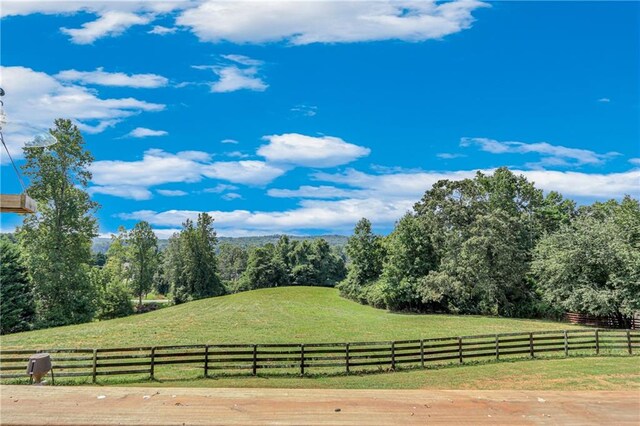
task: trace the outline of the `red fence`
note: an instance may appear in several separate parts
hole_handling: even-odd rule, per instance
[[[467,361],[527,358],[558,355],[563,356],[596,354],[632,354],[640,352],[640,331],[630,330],[589,330],[543,331],[525,333],[513,333],[384,342],[321,343],[303,344],[223,344],[91,349],[14,349],[0,350],[0,379],[24,379],[29,355],[38,352],[51,353],[55,377],[86,377],[95,383],[100,376],[141,375],[152,378],[162,377],[183,378],[187,369],[202,371],[206,377],[230,374],[267,374],[275,368],[289,374],[342,374],[373,369],[392,370],[405,366],[416,368],[439,364],[462,363]]]

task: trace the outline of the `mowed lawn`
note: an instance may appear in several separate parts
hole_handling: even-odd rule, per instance
[[[510,332],[569,329],[577,327],[564,323],[548,321],[472,316],[399,314],[364,306],[342,298],[335,289],[316,287],[287,287],[250,291],[227,296],[206,299],[166,308],[153,312],[119,319],[33,331],[2,336],[0,342],[3,348],[98,348],[161,345],[230,343],[289,343],[380,341],[427,338]]]

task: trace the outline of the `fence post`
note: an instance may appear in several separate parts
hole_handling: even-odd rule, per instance
[[[459,363],[463,363],[463,359],[462,342],[462,337],[458,337],[458,345],[459,359]]]
[[[300,347],[300,374],[303,376],[305,373],[305,359],[304,344],[301,344]]]
[[[630,330],[627,330],[627,337],[628,351],[629,355],[632,355],[632,350],[631,337]]]
[[[420,348],[421,364],[421,368],[424,368],[424,361],[425,363],[424,354],[424,339],[421,339],[420,344]]]
[[[349,374],[350,372],[350,357],[349,352],[350,344],[348,343],[346,343],[345,348],[345,359],[346,373]]]
[[[499,358],[499,336],[500,335],[496,334],[495,339],[495,351],[496,359],[498,362]]]
[[[533,333],[529,333],[530,347],[530,355],[533,359],[534,355],[534,351],[533,338]]]
[[[595,347],[596,355],[598,355],[600,351],[599,340],[599,329],[596,329],[595,332]]]
[[[97,378],[97,355],[98,349],[94,349],[93,352],[93,360],[92,379],[92,383],[94,383],[95,385]]]
[[[395,341],[391,342],[391,369],[394,370],[395,370]]]
[[[257,375],[257,346],[255,343],[253,346],[252,369],[252,373],[254,376]]]
[[[204,377],[206,378],[208,377],[209,363],[209,345],[205,345],[204,365]]]
[[[565,356],[568,356],[569,349],[568,342],[568,335],[567,330],[564,330],[564,348]]]
[[[152,346],[151,350],[150,359],[151,357],[150,364],[150,379],[154,380],[155,361],[155,352],[156,348]]]

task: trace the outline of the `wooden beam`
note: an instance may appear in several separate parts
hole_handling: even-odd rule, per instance
[[[36,202],[26,194],[0,194],[0,212],[3,213],[19,213],[17,214],[36,213]]]

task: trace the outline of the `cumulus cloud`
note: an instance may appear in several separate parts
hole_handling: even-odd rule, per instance
[[[158,25],[156,25],[147,33],[151,34],[162,35],[172,34],[176,32],[177,30],[176,26],[171,28]]]
[[[235,183],[254,185],[263,185],[269,183],[286,172],[286,169],[274,166],[261,161],[242,160],[244,161],[226,162],[216,162],[204,167],[201,172],[205,177],[220,179]]]
[[[226,191],[231,191],[236,190],[239,188],[238,187],[234,185],[223,184],[219,184],[214,187],[204,189],[203,192],[208,193],[222,193]]]
[[[242,195],[241,195],[237,193],[228,193],[221,196],[221,198],[228,201],[239,199],[243,199]]]
[[[152,198],[152,193],[145,187],[126,185],[108,185],[104,186],[93,186],[87,189],[90,194],[102,194],[136,200],[147,200]]]
[[[266,158],[269,162],[319,168],[339,166],[353,161],[370,153],[370,149],[349,143],[337,137],[327,136],[315,137],[294,133],[264,136],[269,143],[260,147],[256,153]]]
[[[220,141],[222,142],[220,143],[227,144],[237,144],[240,142],[234,139],[224,139]]]
[[[333,186],[315,186],[305,185],[295,189],[283,189],[273,188],[268,190],[267,194],[272,197],[279,198],[296,198],[319,199],[327,199],[346,198],[355,196],[358,190],[340,188]]]
[[[157,193],[163,196],[172,197],[176,197],[185,196],[189,194],[185,191],[179,190],[157,189],[159,190],[156,190]]]
[[[155,130],[141,127],[137,127],[127,134],[128,137],[141,138],[149,137],[164,136],[168,134],[168,132],[161,130]]]
[[[127,74],[120,72],[105,72],[104,68],[100,67],[93,71],[78,71],[74,69],[62,71],[55,75],[54,77],[62,81],[70,81],[82,84],[109,86],[139,88],[156,88],[168,85],[168,79],[162,76],[154,74]]]
[[[218,93],[234,92],[240,90],[265,91],[269,86],[262,79],[259,74],[260,68],[264,62],[241,55],[222,55],[226,63],[222,65],[197,65],[192,67],[196,69],[210,69],[219,79],[209,84],[211,92]]]
[[[546,142],[529,143],[513,141],[501,141],[485,138],[472,138],[466,137],[461,139],[460,145],[463,147],[475,146],[483,151],[496,154],[529,154],[531,153],[538,154],[542,157],[539,163],[528,163],[529,166],[542,166],[546,165],[555,166],[566,166],[599,165],[620,154],[615,152],[610,152],[603,154],[597,153],[593,151],[584,149],[573,148],[557,145],[553,145]]]
[[[62,116],[73,119],[83,131],[90,133],[98,133],[128,117],[146,111],[162,111],[165,106],[161,104],[151,103],[133,98],[101,98],[96,91],[74,84],[63,84],[54,77],[42,72],[35,71],[29,68],[16,66],[17,67],[0,67],[0,84],[7,92],[4,98],[4,109],[8,119],[8,123],[5,128],[5,138],[12,155],[19,159],[22,155],[21,147],[36,134],[51,127],[55,119]]]
[[[103,160],[94,162],[90,168],[93,174],[91,192],[99,193],[134,199],[147,199],[152,196],[147,188],[170,183],[189,183],[200,182],[204,177],[249,185],[263,185],[284,174],[286,170],[260,161],[212,162],[211,154],[200,151],[183,151],[172,154],[159,149],[150,149],[145,151],[142,160],[133,161],[113,160]],[[219,186],[220,192],[238,188],[234,186]],[[170,195],[166,192],[156,191],[163,195]]]
[[[436,157],[443,159],[453,159],[466,157],[466,155],[458,153],[440,153],[436,154]]]
[[[213,42],[228,41],[236,43],[261,43],[287,41],[295,46],[316,43],[342,43],[385,40],[399,40],[415,42],[440,38],[469,28],[474,20],[471,12],[488,5],[479,1],[467,0],[440,3],[433,0],[417,2],[388,1],[364,2],[329,1],[323,2],[289,1],[240,2],[218,1],[204,1],[196,7],[184,10],[177,19],[178,24],[190,28],[201,40]]]
[[[628,160],[628,162],[634,165],[640,166],[640,158],[632,158]]]
[[[85,23],[79,28],[61,28],[62,32],[70,36],[72,42],[78,44],[91,44],[98,39],[109,36],[116,36],[121,34],[131,27],[137,25],[146,25],[154,19],[151,15],[141,15],[130,12],[117,11],[116,10],[103,12],[96,20]]]

